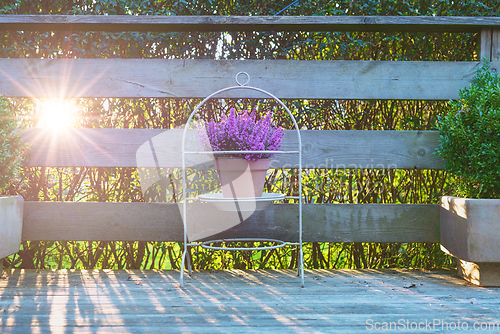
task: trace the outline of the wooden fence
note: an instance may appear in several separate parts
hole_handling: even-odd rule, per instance
[[[19,97],[47,97],[65,95],[69,97],[205,97],[216,90],[234,85],[234,75],[242,70],[251,74],[251,85],[270,91],[280,98],[327,99],[392,99],[445,100],[457,98],[459,88],[466,87],[480,62],[469,62],[244,60],[88,59],[0,59],[0,94]],[[169,16],[48,16],[0,15],[0,30],[145,31],[371,31],[476,32],[480,41],[479,55],[493,60],[492,67],[500,68],[500,18],[482,17],[241,17]],[[182,241],[182,222],[177,205],[160,203],[24,202],[23,240],[77,240]],[[304,209],[304,241],[345,242],[439,242],[439,206],[427,204],[305,204]],[[321,168],[390,168],[443,169],[443,161],[433,153],[438,143],[438,133],[430,131],[322,131],[303,130],[303,166]],[[33,145],[30,166],[63,167],[81,166],[94,167],[136,167],[136,153],[139,146],[165,130],[127,129],[73,129],[60,141],[48,130],[32,129],[24,133],[24,139]],[[290,210],[295,204],[273,204],[267,211],[254,214],[247,225],[224,235],[228,237],[242,236],[249,230],[258,230],[260,237],[296,241],[296,210]],[[176,130],[172,130],[171,142],[160,145],[159,158],[165,158],[172,167],[180,167],[180,132]],[[229,91],[224,97],[259,97],[251,92]],[[294,145],[294,136],[286,135],[285,146]],[[208,204],[204,204],[204,219],[213,208]],[[291,162],[283,158],[276,167],[289,166]]]

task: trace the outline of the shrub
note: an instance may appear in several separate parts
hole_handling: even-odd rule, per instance
[[[460,99],[450,102],[447,114],[439,118],[438,125],[440,132],[440,144],[436,153],[447,160],[445,167],[455,178],[456,195],[461,197],[476,198],[500,198],[500,77],[485,60],[474,77],[471,85],[464,89],[460,90]]]
[[[12,105],[8,99],[0,96],[0,192],[5,192],[6,188],[11,184],[13,179],[17,174],[24,159],[26,147],[22,142],[19,127],[19,123],[15,116],[15,113]]]

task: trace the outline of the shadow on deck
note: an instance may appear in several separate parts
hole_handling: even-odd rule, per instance
[[[179,288],[179,271],[102,270],[54,271],[16,270],[5,272],[0,281],[0,333],[53,332],[109,332],[132,333],[164,332],[219,333],[223,332],[240,333],[265,332],[318,333],[333,332],[352,333],[370,330],[381,332],[427,332],[486,329],[500,331],[500,289],[471,286],[448,271],[389,270],[315,270],[306,272],[305,288],[300,288],[300,280],[292,270],[226,271],[213,271],[195,272],[191,278],[187,277],[184,288]]]

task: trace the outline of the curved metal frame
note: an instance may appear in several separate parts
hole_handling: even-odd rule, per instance
[[[304,268],[302,238],[302,157],[302,145],[300,131],[294,116],[286,105],[278,98],[274,95],[262,89],[250,86],[246,86],[250,80],[250,75],[245,72],[240,72],[236,74],[235,80],[238,86],[233,86],[221,89],[211,94],[201,101],[191,113],[184,128],[182,138],[182,170],[183,208],[184,248],[181,262],[180,277],[180,286],[183,287],[184,279],[184,270],[188,247],[193,246],[199,246],[210,249],[231,250],[259,250],[280,248],[289,245],[295,245],[299,246],[299,263],[298,274],[301,278],[301,286],[304,287]],[[281,105],[287,112],[293,123],[297,134],[298,142],[298,151],[293,152],[299,154],[299,196],[295,197],[291,196],[285,198],[299,198],[299,243],[285,242],[280,240],[268,239],[241,238],[237,239],[224,239],[207,241],[200,243],[188,243],[187,236],[187,205],[188,200],[186,196],[186,154],[191,153],[197,154],[201,152],[186,152],[186,136],[188,128],[194,116],[203,105],[209,100],[221,93],[232,90],[237,90],[240,89],[245,89],[257,91],[273,99]],[[265,241],[277,242],[281,244],[275,246],[239,248],[212,248],[205,244],[225,241]],[[275,153],[293,153],[285,151],[224,151],[224,153]],[[247,75],[247,80],[241,84],[237,77],[241,74]],[[188,270],[190,276],[192,274],[190,261],[188,264]],[[203,152],[205,154],[216,153],[223,153],[221,152]]]

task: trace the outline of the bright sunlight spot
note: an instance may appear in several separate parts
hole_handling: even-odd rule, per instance
[[[69,100],[59,99],[54,98],[50,99],[39,100],[37,104],[37,110],[40,116],[39,120],[38,127],[42,127],[51,128],[55,130],[65,129],[74,125],[76,118],[77,108],[74,102]]]

